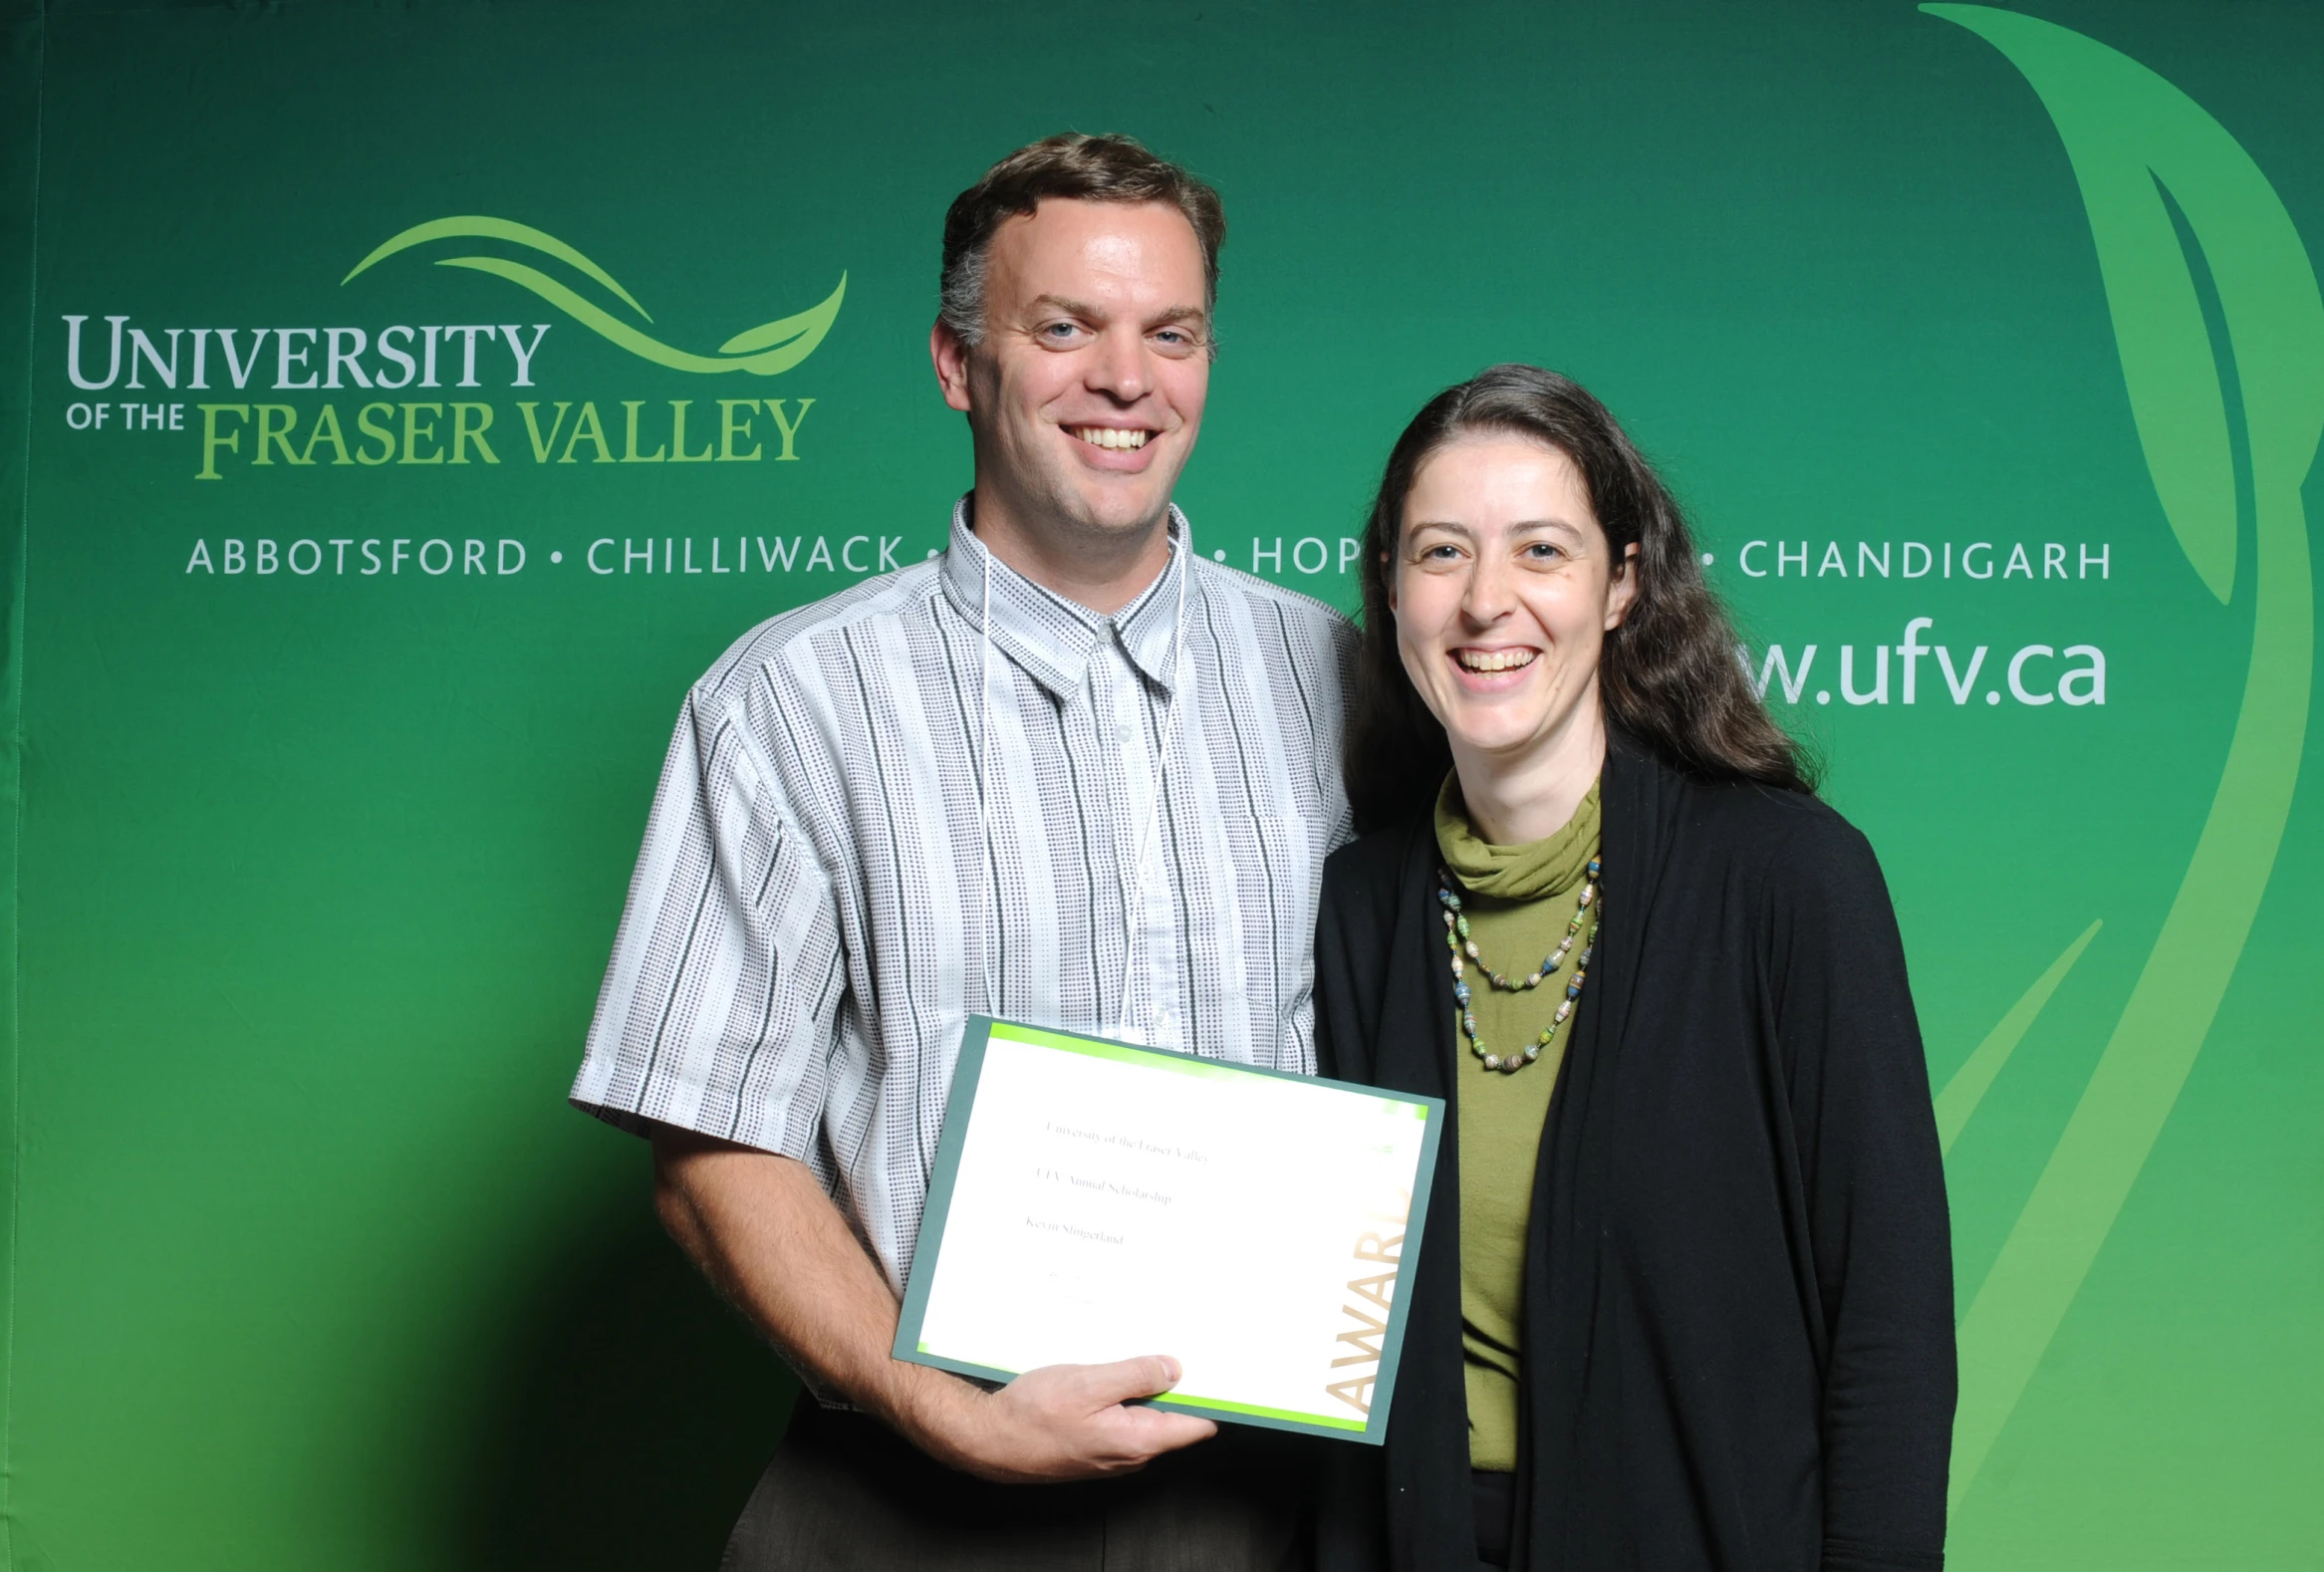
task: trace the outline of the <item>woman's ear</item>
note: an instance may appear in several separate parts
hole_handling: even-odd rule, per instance
[[[1610,580],[1604,630],[1611,632],[1622,626],[1635,602],[1638,591],[1640,544],[1632,541],[1625,549]]]
[[[1389,553],[1384,551],[1379,554],[1383,570],[1386,604],[1392,615],[1397,609],[1397,578],[1394,564]]]

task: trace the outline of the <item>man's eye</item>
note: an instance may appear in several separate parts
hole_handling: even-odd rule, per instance
[[[1078,331],[1077,326],[1069,322],[1056,322],[1048,325],[1042,330],[1045,335],[1054,339],[1066,339],[1071,337]]]

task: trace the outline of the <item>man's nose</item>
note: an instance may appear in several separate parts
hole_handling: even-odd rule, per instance
[[[1133,330],[1111,326],[1099,336],[1088,380],[1092,388],[1126,403],[1141,398],[1151,386],[1148,363],[1148,350],[1142,335]]]

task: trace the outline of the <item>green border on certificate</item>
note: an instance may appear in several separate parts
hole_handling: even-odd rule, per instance
[[[948,1357],[928,1350],[922,1332],[990,1040],[996,1036],[1012,1043],[1117,1061],[1153,1070],[1201,1077],[1264,1077],[1334,1088],[1407,1109],[1425,1126],[1399,1253],[1384,1263],[1394,1267],[1396,1279],[1376,1370],[1345,1383],[1358,1395],[1337,1397],[1349,1407],[1340,1414],[1262,1407],[1176,1391],[1148,1401],[1154,1407],[1212,1419],[1380,1444],[1384,1441],[1402,1349],[1410,1299],[1444,1122],[1442,1099],[1201,1058],[1193,1055],[980,1016],[969,1016],[951,1085],[934,1168],[893,1351],[896,1358],[975,1378],[1005,1382],[1023,1373]]]

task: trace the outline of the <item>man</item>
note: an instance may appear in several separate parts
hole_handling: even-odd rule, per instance
[[[1219,1058],[1313,1073],[1310,949],[1322,859],[1348,835],[1337,748],[1353,631],[1327,608],[1201,560],[1169,496],[1200,431],[1211,362],[1220,205],[1209,187],[1125,138],[1062,135],[1011,153],[950,207],[931,357],[945,401],[968,416],[975,471],[941,559],[883,577],[754,629],[691,691],[676,729],[573,1100],[652,1139],[664,1226],[830,1406],[805,1404],[736,1528],[725,1566],[1275,1567],[1298,1555],[1297,1452],[1273,1437],[1132,1405],[1177,1379],[1165,1349],[1115,1365],[1038,1369],[995,1391],[890,1356],[964,1017],[984,1013],[1119,1035]]]

